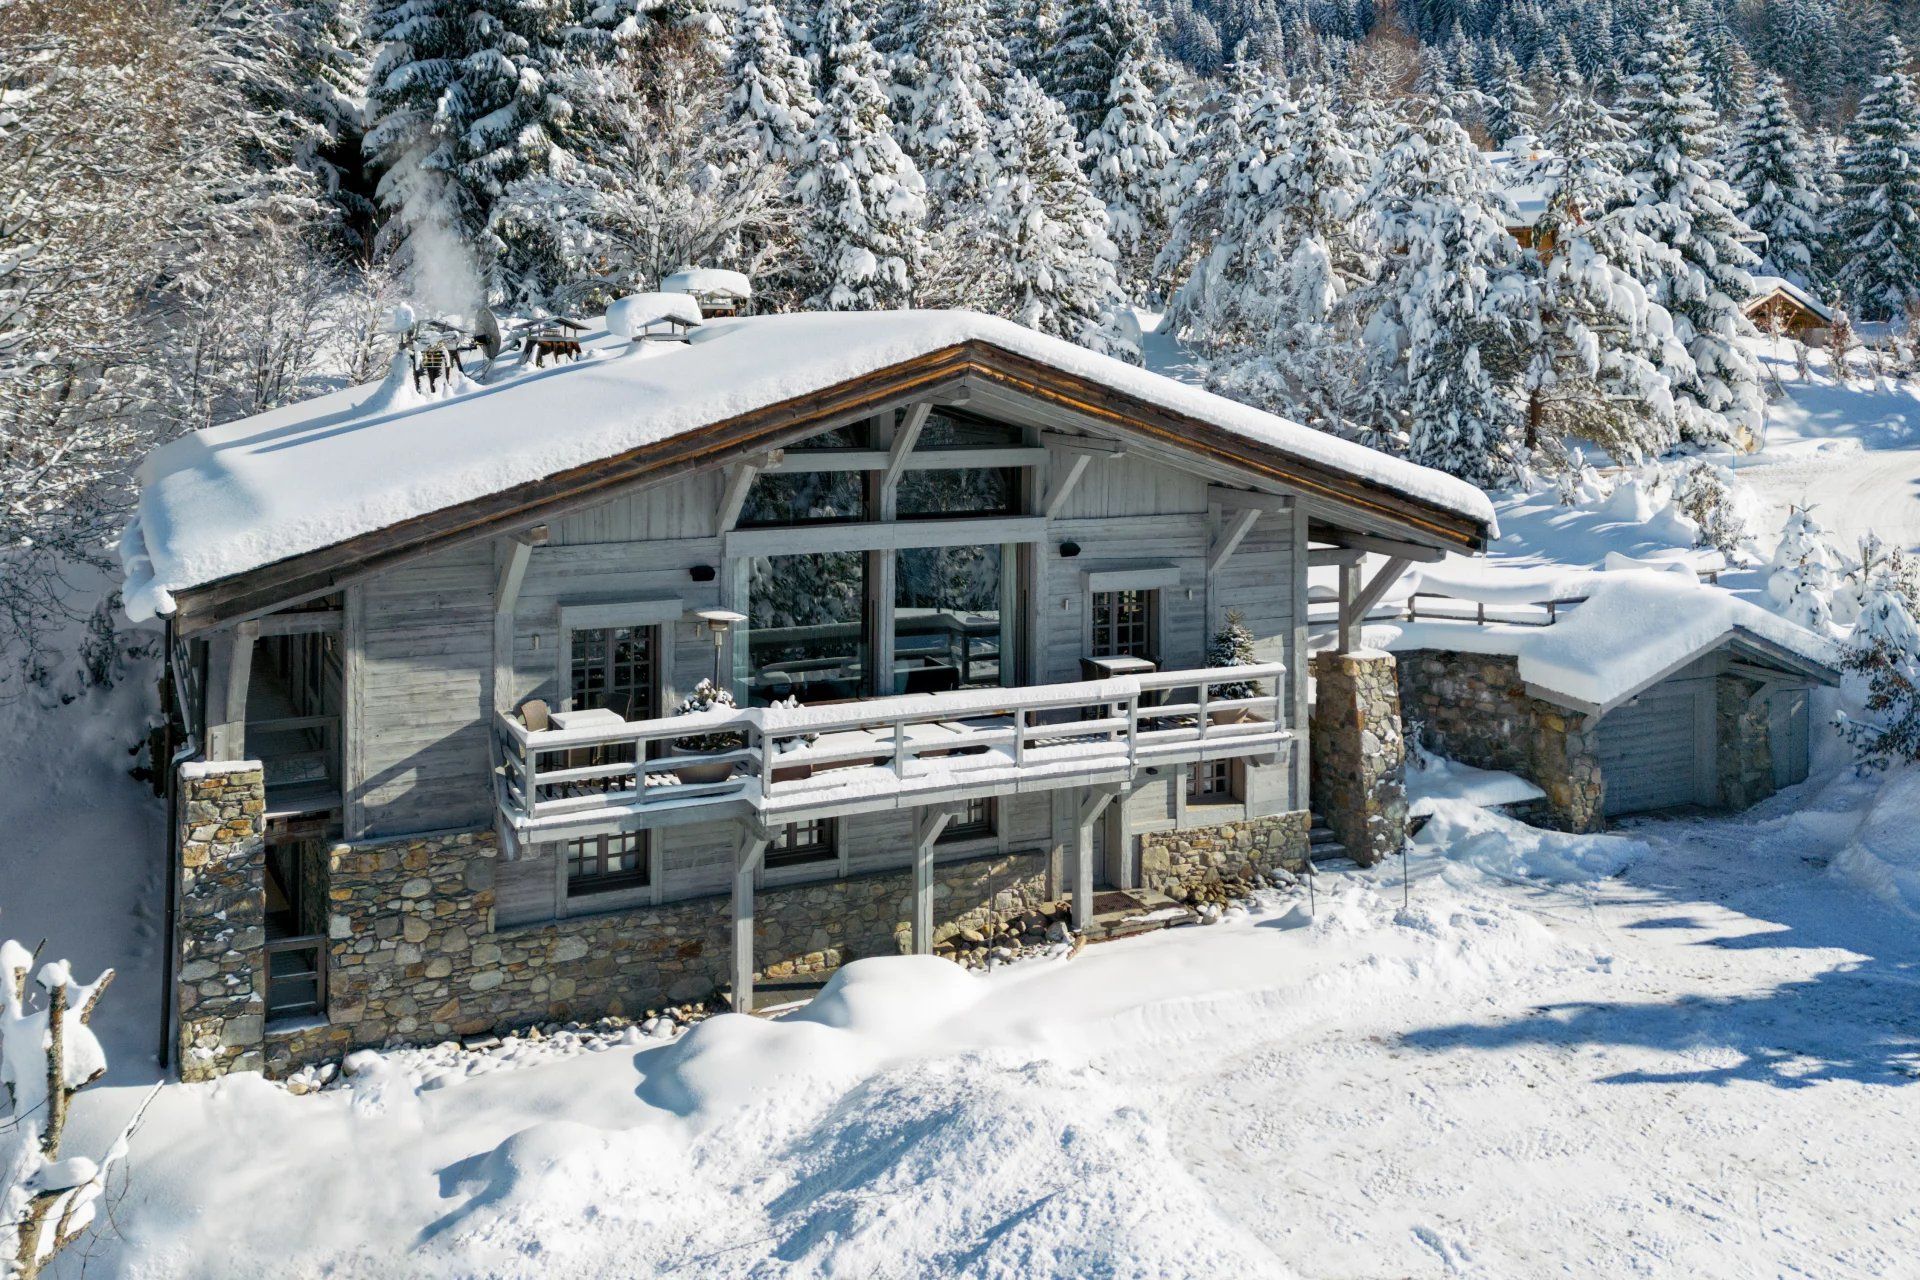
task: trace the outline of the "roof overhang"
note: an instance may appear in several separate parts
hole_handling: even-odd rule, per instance
[[[1840,682],[1839,670],[1773,642],[1744,627],[1738,626],[1631,685],[1628,689],[1598,704],[1528,681],[1525,689],[1530,696],[1583,714],[1595,721],[1715,651],[1725,650],[1743,668],[1734,673],[1764,680],[1770,677],[1783,684],[1835,686]]]
[[[655,484],[783,447],[806,436],[910,401],[974,386],[1004,389],[1100,429],[1154,444],[1171,453],[1202,457],[1250,485],[1296,493],[1316,512],[1417,545],[1472,554],[1486,550],[1490,530],[1481,521],[1324,462],[1309,459],[976,338],[877,371],[643,446],[214,581],[174,590],[176,632],[194,634],[322,595],[401,563],[485,537],[517,531]]]

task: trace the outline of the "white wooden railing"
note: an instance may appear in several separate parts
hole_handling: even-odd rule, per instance
[[[734,709],[598,726],[530,731],[516,714],[497,717],[501,761],[495,791],[504,816],[516,827],[613,807],[746,803],[762,813],[789,815],[848,803],[848,797],[940,789],[943,794],[989,793],[1051,778],[1063,786],[1092,773],[1127,776],[1144,767],[1271,752],[1294,736],[1285,726],[1286,667],[1273,663],[1145,674],[1063,684],[898,696],[831,705]],[[1253,697],[1218,697],[1215,688],[1228,683],[1256,685]],[[694,751],[679,745],[696,736],[729,741],[714,751]],[[722,778],[700,781],[701,772],[726,772]]]

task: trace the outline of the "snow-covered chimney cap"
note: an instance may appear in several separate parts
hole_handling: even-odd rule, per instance
[[[661,289],[666,292],[714,297],[726,297],[744,301],[754,297],[750,279],[743,273],[727,269],[694,267],[685,264],[662,280]]]
[[[703,319],[699,303],[689,294],[657,292],[632,295],[617,300],[608,307],[606,320],[609,332],[632,341],[644,338],[652,326],[663,324],[680,328],[699,326]]]

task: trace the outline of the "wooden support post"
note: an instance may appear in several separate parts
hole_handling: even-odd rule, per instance
[[[246,708],[252,659],[259,630],[258,621],[245,621],[235,625],[230,632],[217,634],[210,639],[205,718],[207,759],[214,761],[229,761],[245,759]]]
[[[1353,603],[1360,591],[1360,567],[1357,560],[1340,566],[1338,578],[1338,627],[1337,644],[1339,653],[1350,653],[1354,648],[1354,622]]]
[[[883,493],[890,495],[905,468],[908,458],[933,407],[925,401],[908,407],[889,446],[886,465],[879,479]]]
[[[933,947],[933,884],[934,848],[942,833],[956,814],[952,808],[926,810],[916,823],[914,857],[914,883],[912,929],[913,954],[931,956]]]
[[[1059,518],[1064,510],[1068,498],[1091,464],[1093,457],[1091,453],[1075,451],[1069,455],[1064,473],[1058,475],[1050,486],[1044,500],[1043,511],[1048,520]]]
[[[1112,791],[1097,791],[1081,802],[1077,816],[1074,875],[1074,884],[1072,892],[1072,924],[1076,931],[1084,930],[1091,922],[1094,891],[1094,858],[1093,839],[1095,824],[1115,796]]]
[[[493,656],[493,705],[496,711],[512,710],[514,689],[514,613],[530,559],[532,546],[526,540],[514,539],[496,547],[496,561],[499,573],[494,603]]]
[[[732,1004],[734,1012],[751,1013],[753,1005],[754,939],[754,880],[769,842],[768,833],[756,827],[747,827],[736,852],[732,894]]]
[[[1355,587],[1349,599],[1348,577],[1344,569],[1342,575],[1341,631],[1342,638],[1341,652],[1349,652],[1353,646],[1348,642],[1353,634],[1364,625],[1367,616],[1385,594],[1403,575],[1410,562],[1406,558],[1390,558],[1363,587],[1358,587],[1358,565],[1351,566]]]

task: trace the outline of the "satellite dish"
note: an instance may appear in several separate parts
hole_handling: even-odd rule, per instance
[[[491,308],[483,305],[478,311],[476,319],[476,343],[490,361],[498,355],[502,346],[502,335],[498,320]]]

